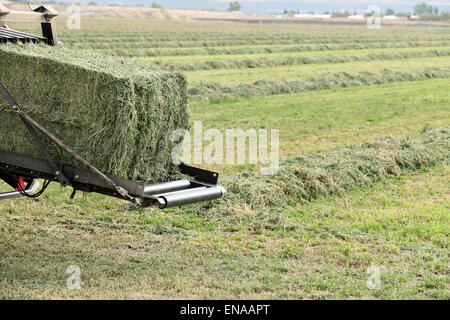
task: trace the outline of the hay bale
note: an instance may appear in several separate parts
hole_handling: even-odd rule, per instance
[[[183,74],[147,68],[136,62],[92,52],[59,47],[32,45],[0,45],[0,79],[26,112],[92,164],[106,173],[124,178],[144,180],[149,179],[162,180],[175,172],[176,168],[172,163],[170,155],[173,145],[170,141],[172,130],[188,127],[187,97],[187,84]],[[2,115],[2,125],[0,129],[0,148],[41,157],[40,151],[30,137],[26,129],[3,99],[0,99],[0,111]],[[49,143],[49,148],[57,161],[73,162],[71,158]]]

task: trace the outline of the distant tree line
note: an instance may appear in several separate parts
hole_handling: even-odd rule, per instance
[[[237,1],[234,1],[230,2],[229,6],[228,11],[240,11],[241,7],[241,4]]]
[[[414,14],[420,16],[421,21],[422,20],[450,20],[450,12],[439,12],[439,8],[437,6],[433,6],[429,5],[428,4],[423,2],[423,3],[419,4],[414,7]]]
[[[423,2],[424,3],[417,4],[414,8],[414,15],[419,16],[421,20],[450,20],[450,12],[440,12],[438,6],[433,6]],[[396,13],[392,8],[387,8],[384,14],[381,14],[381,16],[390,16],[395,15],[398,17],[409,17],[412,15],[407,12],[400,12]],[[351,15],[351,13],[346,10],[344,11],[335,11],[331,13],[332,17],[342,18],[343,17],[347,17]],[[373,15],[373,12],[367,12],[364,16],[369,16]],[[356,16],[356,12],[352,13]]]

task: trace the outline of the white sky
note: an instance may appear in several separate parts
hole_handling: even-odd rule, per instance
[[[450,6],[450,1],[432,1],[416,0],[418,1],[410,0],[240,0],[240,2],[259,2],[261,3],[266,2],[270,2],[274,3],[279,2],[305,3],[309,3],[313,2],[318,3],[330,3],[337,4],[341,3],[350,4],[365,4],[369,3],[378,4],[398,4],[411,5],[413,6],[420,3],[425,2],[432,5],[437,5]],[[229,3],[231,0],[217,0],[215,1]]]

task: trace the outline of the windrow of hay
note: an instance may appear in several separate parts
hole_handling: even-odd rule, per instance
[[[419,136],[414,138],[398,137],[387,137],[377,138],[357,146],[345,146],[321,153],[307,153],[298,155],[282,163],[277,173],[272,176],[264,176],[257,173],[247,173],[224,179],[220,182],[228,189],[225,197],[212,203],[194,205],[194,211],[205,213],[207,217],[219,219],[239,218],[263,215],[267,218],[267,214],[273,208],[318,198],[338,195],[345,191],[370,185],[391,176],[399,176],[403,170],[417,170],[421,168],[442,164],[450,164],[450,127],[444,127],[437,129],[427,129]]]
[[[387,39],[382,37],[378,38],[348,39],[350,38],[340,39],[333,38],[323,39],[309,39],[289,38],[285,39],[275,36],[268,37],[261,39],[255,39],[252,35],[244,39],[229,39],[223,38],[219,39],[199,39],[193,40],[172,38],[169,34],[165,39],[159,39],[132,37],[97,38],[97,41],[89,41],[89,39],[77,39],[77,41],[70,41],[66,42],[78,48],[93,49],[113,49],[117,48],[117,41],[120,41],[121,45],[129,49],[160,48],[184,48],[207,47],[242,46],[255,45],[274,45],[330,44],[346,44],[357,43],[361,44],[377,42],[378,43],[387,43],[405,41],[405,39],[400,37]],[[444,37],[437,38],[430,38],[414,39],[414,41],[446,41],[450,39]]]
[[[285,28],[281,25],[261,29],[259,26],[245,26],[237,24],[229,24],[227,30],[216,23],[197,23],[193,24],[190,22],[172,25],[155,21],[143,20],[141,25],[137,26],[135,21],[129,21],[125,26],[134,26],[134,28],[126,28],[120,19],[99,25],[97,20],[86,21],[84,32],[74,32],[70,30],[61,30],[61,36],[66,44],[115,42],[120,41],[126,44],[130,42],[136,43],[141,42],[151,43],[160,42],[201,42],[208,43],[212,41],[244,41],[254,43],[261,41],[267,42],[288,40],[301,43],[325,43],[337,41],[337,43],[348,41],[360,42],[401,41],[436,41],[449,40],[449,36],[444,32],[445,28],[435,28],[431,30],[425,27],[415,28],[413,32],[400,32],[386,29],[375,34],[369,31],[359,30],[356,33],[354,28],[327,26],[317,28],[317,26],[303,28],[293,27]],[[112,24],[122,28],[113,33],[109,32]]]
[[[273,66],[295,65],[310,64],[340,63],[362,61],[377,61],[429,57],[450,56],[450,50],[428,50],[424,51],[388,52],[367,54],[358,56],[352,55],[335,55],[333,54],[321,56],[279,56],[238,59],[212,60],[197,62],[186,63],[164,62],[154,62],[164,68],[170,70],[189,71],[204,70],[227,69],[236,69],[257,68]]]
[[[426,47],[445,47],[450,46],[450,41],[404,41],[406,42],[370,43],[356,43],[334,44],[324,44],[272,46],[268,46],[222,47],[208,47],[186,48],[135,48],[129,49],[125,47],[110,49],[104,49],[106,52],[117,55],[131,57],[149,57],[172,56],[207,55],[224,55],[247,54],[269,53],[288,52],[332,51],[333,50],[350,50],[379,48],[403,48]]]
[[[35,45],[0,45],[0,79],[26,112],[92,164],[106,173],[123,178],[144,180],[149,179],[161,180],[174,173],[176,168],[172,163],[170,155],[174,145],[170,141],[172,130],[188,127],[187,96],[187,85],[185,77],[180,73],[169,72],[154,68],[145,68],[142,64],[124,59],[76,49]],[[2,119],[0,130],[0,148],[37,156],[42,155],[21,121],[2,98],[0,102],[0,111]],[[72,159],[49,142],[49,149],[57,161],[73,163]]]
[[[363,72],[355,74],[351,74],[344,72],[323,75],[305,78],[301,78],[289,80],[259,80],[253,83],[245,84],[241,84],[237,86],[230,86],[213,83],[202,83],[196,86],[189,88],[188,92],[191,98],[195,100],[252,96],[273,95],[278,94],[297,93],[305,91],[329,89],[365,85],[386,84],[384,83],[412,81],[435,78],[446,78],[450,77],[450,68],[423,68],[415,70],[405,71],[393,71],[386,69],[380,72]]]

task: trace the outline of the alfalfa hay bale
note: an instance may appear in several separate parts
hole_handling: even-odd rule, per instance
[[[35,45],[0,45],[0,79],[26,112],[92,164],[107,173],[123,178],[144,180],[149,179],[162,180],[176,171],[170,157],[173,145],[169,139],[173,130],[188,127],[187,96],[187,85],[183,74],[147,68],[136,62],[92,52],[60,47],[54,47]],[[3,124],[0,128],[0,148],[41,157],[40,152],[24,126],[3,99],[0,99],[0,110]],[[49,142],[49,149],[57,161],[74,163],[70,157]]]

